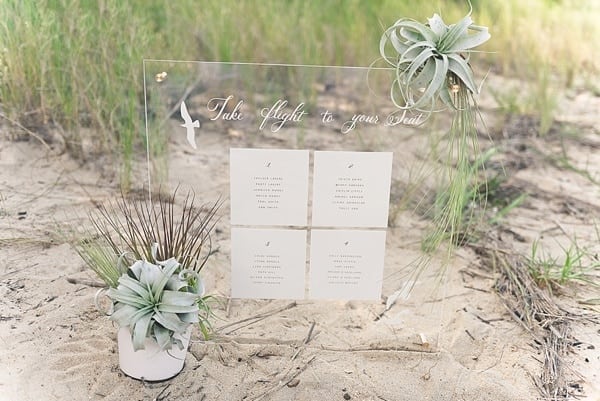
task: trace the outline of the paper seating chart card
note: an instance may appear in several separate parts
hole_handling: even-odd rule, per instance
[[[307,230],[294,229],[242,228],[238,226],[306,226],[308,203],[309,152],[300,150],[264,149],[230,149],[231,212],[232,298],[303,298],[305,291],[306,242]],[[387,222],[392,162],[392,152],[315,151],[314,156],[312,227],[325,226],[332,229],[315,229],[311,230],[310,255],[310,297],[318,299],[341,299],[374,300],[380,297],[384,264],[385,244]],[[380,228],[378,230],[347,230],[348,227]]]
[[[307,230],[258,229],[233,227],[231,231],[231,255],[232,273],[231,296],[237,298],[303,299],[305,295],[306,240]]]
[[[276,226],[307,226],[309,155],[308,150],[252,149],[230,149],[230,175],[231,225]]]
[[[319,227],[387,227],[392,163],[392,152],[353,152],[331,151],[315,151],[314,157],[313,205],[312,212],[312,226]]]
[[[329,230],[313,229],[311,233],[310,272],[310,285],[309,294],[310,298],[321,299],[375,300],[380,299],[384,262],[386,232],[381,230],[374,231],[358,230]]]

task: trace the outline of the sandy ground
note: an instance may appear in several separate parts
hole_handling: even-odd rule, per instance
[[[0,143],[0,400],[286,400],[538,400],[538,392],[532,379],[540,374],[542,357],[539,345],[510,315],[493,289],[495,276],[470,248],[461,248],[448,267],[442,285],[438,285],[438,262],[434,259],[431,271],[422,276],[412,292],[383,314],[385,302],[352,302],[229,300],[229,231],[227,202],[214,239],[220,248],[204,271],[208,291],[223,296],[224,304],[216,306],[215,339],[201,342],[196,330],[183,372],[169,382],[149,384],[131,379],[119,372],[115,327],[95,309],[93,298],[97,289],[86,284],[85,280],[97,281],[58,232],[65,224],[80,225],[94,205],[119,193],[115,176],[90,155],[85,162],[76,161],[60,151],[60,143],[51,151],[30,137],[20,141],[3,134]],[[571,169],[558,168],[536,150],[558,152],[560,140],[534,138],[522,121],[509,121],[491,130],[495,141],[501,145],[501,157],[508,176],[506,187],[529,193],[526,202],[507,216],[500,234],[516,251],[528,253],[532,242],[541,236],[548,249],[558,250],[573,235],[582,243],[594,243],[594,221],[600,210],[600,187]],[[206,131],[199,140],[201,151],[194,153],[187,151],[181,138],[171,138],[171,171],[191,182],[207,202],[228,191],[228,147],[264,146],[275,147],[297,146],[297,135],[282,143],[279,138],[258,138],[215,129]],[[600,141],[597,111],[600,107],[598,98],[584,92],[561,100],[562,123],[577,123],[584,135],[565,141],[570,161],[600,179]],[[600,327],[588,321],[573,323],[573,343],[566,358],[568,381],[581,388],[580,399],[600,401]],[[411,213],[399,211],[388,230],[383,299],[404,285],[402,270],[418,253],[424,223]],[[561,291],[557,298],[564,308],[597,315],[598,306],[583,304],[584,300],[598,298],[598,289],[577,284]],[[404,151],[422,146],[422,139],[410,134],[400,140],[388,137],[354,145],[363,149]],[[305,148],[335,149],[334,133],[302,137]],[[402,177],[403,157],[395,158],[395,177]],[[495,110],[482,102],[483,111],[493,114]]]

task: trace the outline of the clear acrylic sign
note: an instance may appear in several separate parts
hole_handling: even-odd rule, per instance
[[[389,90],[394,78],[393,71],[384,68],[338,67],[144,60],[148,164],[147,185],[151,193],[166,188],[190,189],[204,199],[224,198],[230,224],[226,253],[231,267],[229,278],[231,296],[242,298],[379,300],[384,286],[386,263],[385,253],[392,183],[398,174],[405,176],[406,155],[393,153],[406,130],[423,124],[425,116],[398,109],[390,99]]]

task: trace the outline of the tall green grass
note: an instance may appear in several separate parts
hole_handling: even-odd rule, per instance
[[[143,106],[141,63],[143,58],[341,65],[368,65],[378,57],[378,42],[383,29],[401,17],[410,17],[421,21],[438,11],[449,21],[456,20],[468,10],[467,2],[460,0],[417,2],[409,0],[332,0],[328,1],[274,0],[225,1],[221,0],[182,0],[171,2],[156,0],[39,0],[35,1],[3,0],[0,4],[0,105],[4,116],[31,129],[51,125],[63,132],[69,151],[76,156],[83,154],[81,128],[93,129],[96,150],[109,155],[117,153],[112,160],[121,168],[123,186],[128,186],[133,155],[142,142]],[[600,69],[599,48],[600,26],[596,23],[600,16],[599,2],[576,0],[509,0],[495,2],[474,0],[474,18],[479,24],[489,26],[493,38],[483,49],[490,52],[476,58],[499,72],[537,80],[542,66],[553,66],[546,79],[571,85],[580,75],[590,83]]]
[[[93,128],[97,134],[93,137],[94,150],[110,154],[119,149],[115,162],[122,167],[123,182],[127,186],[134,145],[142,128],[140,66],[144,51],[149,46],[150,30],[145,19],[137,14],[136,7],[125,2],[115,1],[42,0],[36,1],[6,0],[0,3],[0,41],[2,73],[0,80],[0,98],[4,111],[12,119],[34,129],[49,125],[63,133],[67,149],[76,156],[82,155],[81,128]]]

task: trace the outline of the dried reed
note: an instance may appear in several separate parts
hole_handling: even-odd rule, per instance
[[[90,215],[92,223],[97,231],[106,241],[116,254],[126,253],[126,257],[131,257],[135,260],[143,260],[154,261],[151,248],[154,243],[159,244],[156,256],[157,260],[166,260],[173,257],[185,268],[199,272],[204,266],[212,251],[212,243],[210,234],[218,220],[216,214],[222,202],[218,200],[211,204],[205,204],[199,207],[194,206],[195,194],[189,191],[185,197],[180,210],[176,209],[177,189],[170,195],[159,194],[157,201],[141,200],[130,200],[125,195],[98,208],[97,212]]]
[[[482,256],[483,262],[494,269],[499,275],[495,285],[496,290],[511,316],[528,331],[539,346],[543,355],[542,370],[539,376],[534,376],[533,381],[538,388],[543,399],[555,401],[570,399],[574,394],[575,387],[571,386],[567,377],[565,358],[572,337],[570,332],[572,320],[582,318],[561,307],[546,289],[540,288],[532,276],[523,257],[519,255],[496,248],[482,247],[477,247],[477,251]]]

